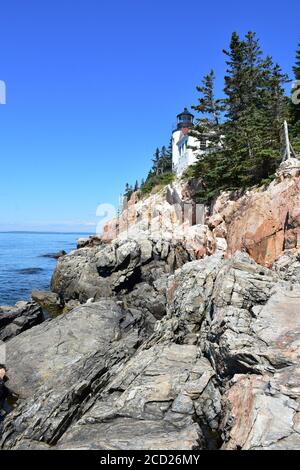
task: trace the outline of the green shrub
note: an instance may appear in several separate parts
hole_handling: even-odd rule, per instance
[[[149,194],[155,190],[159,190],[166,186],[175,180],[175,175],[172,173],[163,173],[165,174],[155,175],[151,176],[144,184],[140,189],[141,195],[145,195]]]

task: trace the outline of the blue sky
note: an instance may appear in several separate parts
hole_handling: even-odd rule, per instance
[[[244,35],[249,29],[257,32],[265,53],[271,54],[290,75],[297,43],[300,39],[299,22],[299,0],[286,1],[281,6],[273,1],[254,0],[248,4],[235,0],[207,2],[198,0],[183,1],[173,0],[117,0],[109,2],[98,0],[12,0],[0,3],[0,79],[5,81],[7,88],[7,105],[0,105],[0,230],[53,230],[93,232],[95,223],[100,220],[96,215],[97,205],[106,203],[117,205],[119,195],[127,181],[132,182],[146,175],[154,149],[168,143],[176,114],[197,101],[195,87],[205,73],[214,68],[218,78],[217,87],[221,91],[225,66],[222,51],[228,44],[232,30]]]

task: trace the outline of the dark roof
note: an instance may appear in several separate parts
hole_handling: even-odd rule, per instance
[[[194,117],[195,116],[191,113],[190,112],[186,106],[183,111],[183,112],[180,113],[176,116],[179,117],[184,115],[185,116],[190,116]]]

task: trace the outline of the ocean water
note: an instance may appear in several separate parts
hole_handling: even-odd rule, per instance
[[[29,300],[32,289],[45,290],[49,289],[52,274],[58,260],[42,256],[51,253],[56,253],[62,250],[66,251],[67,253],[76,248],[76,243],[77,239],[86,235],[71,233],[26,233],[20,232],[0,233],[0,305],[14,305],[17,301],[24,300]]]

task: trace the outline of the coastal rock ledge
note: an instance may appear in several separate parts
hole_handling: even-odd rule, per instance
[[[300,252],[288,251],[269,269],[258,264],[246,254],[238,252],[229,260],[220,251],[205,259],[179,262],[171,269],[166,256],[157,255],[152,260],[149,245],[147,251],[129,250],[133,257],[124,250],[119,254],[117,270],[114,257],[106,269],[103,259],[110,254],[106,246],[91,247],[91,257],[97,259],[90,286],[84,270],[85,247],[63,258],[59,263],[79,262],[77,276],[71,285],[66,278],[68,297],[88,296],[95,287],[95,276],[101,277],[100,288],[110,279],[110,290],[96,292],[97,299],[85,303],[62,315],[38,325],[6,342],[7,358],[12,387],[20,396],[16,409],[5,419],[1,437],[1,448],[7,449],[295,449],[300,447],[299,381],[300,287]],[[138,284],[127,282],[127,269],[139,270]],[[147,304],[150,297],[159,298],[159,310]],[[121,282],[123,302],[118,296]],[[104,251],[100,257],[94,250]],[[184,258],[187,252],[179,251]]]
[[[144,200],[137,200],[135,195],[118,220],[106,224],[104,236],[80,240],[78,249],[59,258],[52,280],[52,292],[33,292],[34,302],[20,304],[3,312],[0,334],[5,346],[11,387],[19,396],[15,409],[5,418],[0,434],[0,448],[5,449],[173,449],[300,449],[300,250],[299,241],[300,213],[299,188],[300,162],[294,159],[284,163],[269,186],[253,189],[241,195],[222,194],[209,211],[202,210],[199,222],[189,226],[182,218],[182,207],[191,200],[191,188],[178,182]]]

